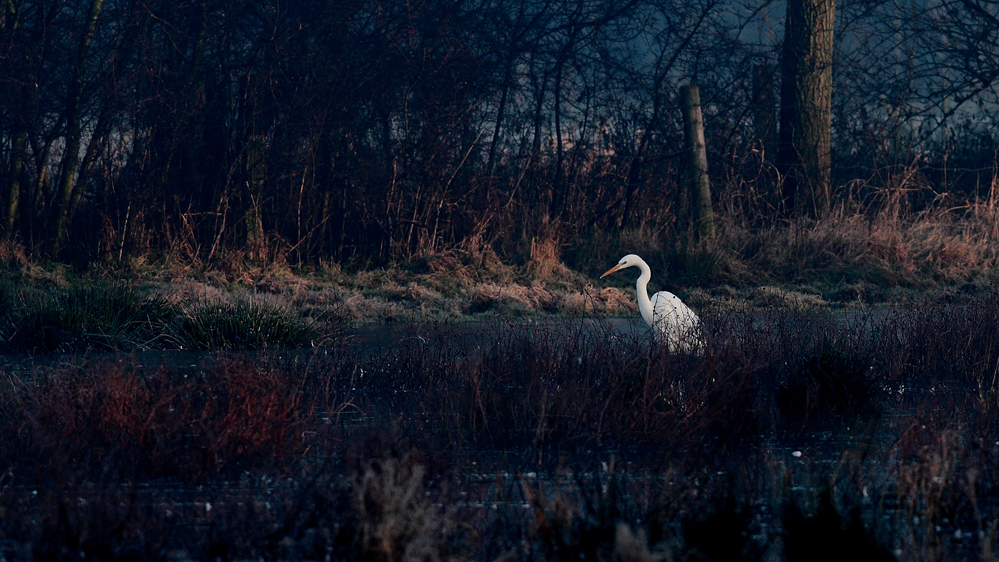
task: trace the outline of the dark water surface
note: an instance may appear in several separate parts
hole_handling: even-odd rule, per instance
[[[349,325],[332,340],[332,345],[342,345],[366,354],[377,354],[405,344],[420,344],[459,343],[471,349],[494,340],[499,335],[513,331],[525,334],[564,333],[568,330],[596,337],[618,334],[627,337],[651,337],[651,331],[639,315],[627,317],[595,317],[468,321],[464,322],[386,323],[362,323]],[[243,353],[252,356],[256,355],[300,357],[315,353],[316,349],[280,350],[199,350],[156,349],[118,352],[95,351],[86,353],[58,354],[0,354],[0,368],[20,370],[38,366],[51,367],[80,367],[94,362],[114,360],[126,356],[140,364],[150,366],[163,365],[169,368],[197,368],[206,358],[221,353]],[[796,312],[781,311],[720,313],[702,316],[705,329],[713,334],[716,342],[729,340],[741,331],[779,318],[784,323],[820,326],[842,329],[855,326],[859,329],[872,330],[904,311],[890,308],[873,309],[823,310]]]
[[[500,320],[445,323],[415,323],[359,324],[345,330],[345,342],[362,350],[374,352],[409,342],[427,343],[459,339],[472,346],[482,344],[503,331],[518,330],[539,335],[547,331],[564,333],[566,328],[593,336],[618,334],[629,337],[651,337],[651,330],[639,315],[627,317],[606,317],[556,318],[532,320]],[[906,309],[890,308],[866,308],[842,310],[731,312],[703,315],[702,320],[706,331],[713,333],[715,342],[727,341],[744,330],[756,328],[765,323],[780,322],[790,325],[806,325],[837,330],[875,331],[887,321],[898,317]]]

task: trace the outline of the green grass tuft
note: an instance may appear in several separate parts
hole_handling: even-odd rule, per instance
[[[213,302],[198,305],[180,316],[173,330],[173,338],[180,347],[194,349],[254,349],[310,347],[320,338],[319,327],[287,311],[271,306],[249,302],[235,303]]]
[[[130,286],[118,283],[99,283],[94,285],[78,286],[51,294],[25,297],[21,303],[10,308],[6,315],[8,319],[4,337],[8,349],[15,352],[62,352],[100,350],[142,349],[153,345],[174,312],[172,306],[161,297],[145,297]]]

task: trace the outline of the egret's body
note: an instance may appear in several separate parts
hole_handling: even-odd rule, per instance
[[[666,291],[660,291],[649,297],[647,287],[648,283],[651,278],[651,270],[645,261],[637,255],[629,254],[621,259],[619,263],[603,274],[601,278],[619,270],[631,267],[638,267],[641,272],[636,285],[638,305],[641,314],[646,323],[651,327],[656,337],[665,341],[671,352],[703,353],[704,343],[700,320],[694,311],[689,308],[675,295]]]

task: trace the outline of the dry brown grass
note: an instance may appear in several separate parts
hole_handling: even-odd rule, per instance
[[[754,283],[827,281],[862,279],[874,284],[925,287],[970,282],[990,277],[999,263],[999,238],[995,234],[997,219],[984,209],[984,203],[960,208],[942,208],[901,215],[885,212],[874,216],[840,211],[828,219],[818,222],[804,221],[762,230],[723,227],[719,245],[732,249],[729,258],[733,263],[724,263],[720,277],[743,278],[742,272],[750,272]]]
[[[460,540],[455,540],[459,526],[452,513],[447,513],[428,499],[425,486],[426,468],[404,454],[401,458],[391,457],[370,461],[354,484],[355,504],[358,524],[355,538],[361,559],[386,562],[401,561],[415,561],[438,562],[446,560],[466,560],[469,556]]]
[[[715,242],[690,242],[677,225],[641,224],[617,231],[552,223],[539,226],[534,232],[488,238],[486,230],[478,229],[472,238],[442,250],[421,253],[402,261],[375,266],[329,263],[294,268],[275,250],[267,260],[249,260],[240,252],[219,253],[210,264],[176,252],[156,259],[152,254],[125,256],[94,274],[135,277],[175,302],[203,298],[242,298],[240,291],[273,295],[276,299],[316,316],[341,313],[351,321],[441,321],[554,314],[634,315],[633,279],[623,276],[598,282],[594,277],[629,252],[641,255],[653,266],[653,290],[669,289],[702,310],[706,305],[730,308],[766,306],[776,301],[764,286],[813,306],[894,299],[891,290],[921,291],[974,285],[977,290],[994,281],[999,267],[999,179],[993,178],[981,198],[936,193],[915,167],[902,167],[879,180],[856,181],[843,189],[830,217],[821,221],[761,219],[719,203],[717,217],[719,235]],[[30,283],[66,285],[74,274],[58,264],[33,262],[25,247],[9,242],[0,244],[0,262],[17,272],[16,277]]]
[[[22,244],[5,238],[5,240],[0,241],[0,263],[7,267],[17,267],[22,268],[27,266],[30,262],[27,254],[27,250]]]
[[[552,231],[548,231],[544,234],[531,240],[528,270],[536,280],[543,282],[556,279],[564,276],[569,273],[569,269],[561,261],[562,243],[560,236]]]

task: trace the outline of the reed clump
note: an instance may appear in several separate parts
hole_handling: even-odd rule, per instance
[[[170,337],[183,349],[251,349],[312,347],[321,339],[320,327],[315,323],[305,320],[293,313],[275,306],[251,302],[219,302],[198,303],[180,315],[170,330]]]
[[[64,287],[40,287],[4,279],[0,284],[0,348],[6,352],[35,354],[122,351],[157,349],[250,349],[310,347],[336,338],[341,324],[335,311],[323,310],[315,317],[305,317],[275,299],[236,298],[232,296],[201,299],[172,299],[160,292],[141,290],[130,284],[110,281],[80,282]]]
[[[6,312],[7,324],[4,339],[7,349],[14,352],[66,352],[95,350],[140,349],[154,346],[176,310],[164,299],[155,295],[146,296],[124,283],[102,282],[73,286],[67,289],[55,289],[42,293],[22,291],[20,303],[10,302]]]

